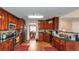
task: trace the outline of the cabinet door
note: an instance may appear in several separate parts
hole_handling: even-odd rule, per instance
[[[8,17],[7,12],[2,9],[0,11],[0,30],[8,30]]]
[[[9,51],[13,51],[13,39],[10,39],[8,44],[9,46]]]
[[[56,32],[58,30],[59,22],[59,18],[58,17],[54,17],[53,21],[53,25],[55,26],[53,28]]]
[[[19,23],[20,27],[19,25],[20,29],[22,29],[24,28],[24,21],[21,19],[19,19]]]
[[[19,30],[20,30],[20,24],[18,18],[16,21],[16,29]]]
[[[3,11],[2,18],[2,30],[8,30],[8,17],[7,13]]]
[[[40,25],[40,29],[43,29],[43,22],[41,20]]]
[[[0,47],[0,51],[3,51],[3,46],[1,42]]]
[[[0,8],[0,30],[2,30],[2,10]]]
[[[39,33],[39,40],[42,41],[43,41],[44,37],[43,33]]]
[[[9,49],[8,43],[10,42],[6,41],[4,42],[3,43],[3,51],[8,51]]]
[[[12,21],[12,17],[9,13],[9,17],[8,20],[9,18],[9,23],[13,22]]]
[[[50,35],[47,33],[45,33],[44,36],[44,41],[49,42],[50,42]]]
[[[52,24],[53,26],[53,21],[51,20],[48,22],[49,26],[48,24],[49,28],[49,29],[53,29],[52,26],[53,28]]]
[[[15,25],[15,29],[17,29],[17,18],[15,17],[13,18],[13,22]]]
[[[9,23],[15,23],[14,17],[10,14],[9,15]]]
[[[65,50],[68,51],[74,51],[75,50],[75,46],[74,42],[66,42]]]
[[[60,47],[59,50],[62,51],[64,51],[65,45],[65,41],[60,39],[60,45],[59,43]]]

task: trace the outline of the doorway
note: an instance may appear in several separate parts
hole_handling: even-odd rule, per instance
[[[35,39],[36,37],[36,25],[34,24],[30,24],[29,27],[29,38],[31,39]]]

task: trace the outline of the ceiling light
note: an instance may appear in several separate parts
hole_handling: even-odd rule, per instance
[[[43,18],[45,16],[37,15],[29,15],[28,18]]]

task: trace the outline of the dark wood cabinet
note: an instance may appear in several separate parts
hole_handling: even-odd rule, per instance
[[[23,25],[23,21],[20,21],[20,23],[19,22],[19,18],[13,15],[5,10],[1,8],[0,9],[0,30],[4,31],[9,30],[8,26],[10,22],[11,23],[15,24],[15,29],[19,29],[21,27],[17,27],[20,25],[18,24],[21,24]]]
[[[44,37],[43,41],[48,42],[50,42],[50,34],[46,33],[44,33]]]
[[[59,23],[58,25],[59,21],[59,17],[55,17],[45,20],[39,20],[38,22],[38,26],[40,32],[40,30],[44,30],[44,31],[41,35],[39,32],[39,40],[44,40],[42,41],[50,42],[51,40],[51,35],[52,37],[51,30],[53,30],[58,31],[58,27]],[[48,33],[49,31],[50,33],[51,34]],[[47,33],[47,31],[48,31],[48,32]]]
[[[20,30],[20,23],[19,19],[17,20],[16,21],[16,29],[19,30]]]
[[[0,44],[0,51],[13,51],[13,39],[9,39],[11,40],[8,40]]]
[[[9,49],[7,50],[12,51],[14,50],[14,46],[13,43],[14,45],[13,39],[11,39],[7,42],[9,42],[8,45]]]
[[[9,49],[9,45],[8,47],[9,43],[8,45],[9,41],[6,41],[2,43],[4,48],[3,47],[3,51],[8,51]]]
[[[8,14],[9,19],[9,23],[17,24],[16,23],[16,19],[17,21],[16,17],[12,16],[14,15]]]
[[[39,33],[39,40],[41,41],[50,42],[50,34],[46,33]]]
[[[43,34],[44,35],[43,33],[39,33],[39,40],[42,41],[43,41],[43,36],[44,38]]]
[[[75,42],[66,42],[65,46],[65,50],[68,51],[75,51],[75,45],[76,47]]]
[[[53,20],[40,20],[42,21],[38,21],[38,25],[39,29],[44,29],[48,30],[53,29]]]
[[[0,8],[0,31],[8,31],[9,33],[10,28],[9,30],[10,26],[9,28],[10,24],[16,25],[12,27],[14,27],[14,29],[11,29],[14,31],[19,30],[18,33],[20,36],[18,37],[20,37],[19,41],[20,39],[19,43],[20,41],[21,43],[24,38],[23,37],[23,33],[21,34],[19,34],[22,29],[22,33],[24,28],[25,22],[25,20],[21,18],[19,18],[7,11],[2,8]],[[14,46],[13,41],[13,39],[9,39],[11,38],[7,39],[5,40],[7,41],[0,43],[0,51],[12,51]],[[10,32],[11,32],[11,31],[10,30]]]
[[[59,17],[54,17],[53,20],[53,30],[58,31],[59,21]]]
[[[0,43],[0,51],[3,51],[3,47],[4,48],[2,43]]]
[[[64,51],[65,49],[65,41],[60,38],[56,37],[53,37],[52,42],[52,46],[56,47],[59,51]]]
[[[44,25],[45,27],[44,22],[45,21],[40,20],[39,19],[38,24],[39,29],[45,29]]]
[[[3,30],[8,30],[8,12],[7,14],[5,10],[4,12],[4,10],[0,8],[0,28],[1,32]]]
[[[59,51],[79,51],[79,42],[67,41],[66,41],[62,38],[57,37],[53,36],[52,39],[52,46],[56,47]]]

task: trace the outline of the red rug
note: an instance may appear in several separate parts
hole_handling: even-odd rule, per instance
[[[25,45],[27,46],[20,46],[16,49],[14,50],[17,51],[28,51],[29,45]]]
[[[59,50],[54,47],[46,47],[42,50],[47,51],[57,51]]]

